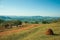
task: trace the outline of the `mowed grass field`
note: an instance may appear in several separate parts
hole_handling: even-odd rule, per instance
[[[29,26],[27,27],[21,28],[14,30],[4,32],[0,32],[0,40],[60,40],[60,23],[52,23],[50,24],[29,24]],[[47,29],[48,29],[51,28],[55,34],[56,35],[46,35],[45,33]]]

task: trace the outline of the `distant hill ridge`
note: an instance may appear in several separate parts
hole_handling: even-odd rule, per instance
[[[51,17],[45,16],[46,17],[40,16],[0,16],[0,19],[9,20],[50,20],[54,19],[57,20],[59,18],[60,18],[60,17]]]

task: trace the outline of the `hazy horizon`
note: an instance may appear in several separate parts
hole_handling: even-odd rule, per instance
[[[0,0],[0,16],[49,16],[56,17],[60,17],[60,0]]]

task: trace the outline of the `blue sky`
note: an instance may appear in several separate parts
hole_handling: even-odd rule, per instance
[[[8,15],[11,16],[9,15],[16,16],[60,16],[60,0],[0,0],[0,15]]]

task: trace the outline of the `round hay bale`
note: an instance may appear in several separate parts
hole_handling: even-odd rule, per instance
[[[52,29],[48,29],[47,28],[46,35],[54,35],[54,33]]]

